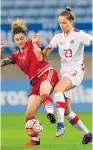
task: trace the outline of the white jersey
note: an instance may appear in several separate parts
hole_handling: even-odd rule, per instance
[[[58,47],[59,51],[59,54],[61,58],[61,72],[63,72],[76,68],[80,67],[80,64],[83,70],[84,65],[83,67],[84,61],[84,47],[85,45],[89,45],[90,43],[90,39],[91,41],[92,36],[86,33],[81,30],[80,30],[73,28],[72,29],[72,30],[68,37],[65,38],[64,36],[64,32],[62,31],[56,34],[55,35],[50,43],[54,48]]]

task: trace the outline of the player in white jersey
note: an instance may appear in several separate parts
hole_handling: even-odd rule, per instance
[[[63,134],[65,129],[64,128],[64,115],[70,122],[73,125],[82,132],[84,136],[82,142],[84,144],[86,144],[92,141],[92,135],[79,118],[71,109],[71,101],[73,89],[81,83],[83,79],[84,75],[84,47],[85,45],[89,45],[93,40],[93,36],[90,35],[86,33],[81,30],[75,29],[73,26],[74,20],[75,22],[75,17],[73,13],[72,12],[70,7],[66,7],[66,9],[60,13],[59,18],[59,24],[62,30],[62,31],[56,34],[55,35],[50,43],[43,52],[43,53],[45,56],[49,54],[54,48],[58,47],[61,60],[60,79],[54,89],[54,101],[56,102],[57,106],[56,105],[57,111],[58,122],[57,127],[57,131],[56,135],[57,137]]]

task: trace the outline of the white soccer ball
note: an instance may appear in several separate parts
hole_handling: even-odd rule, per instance
[[[29,120],[28,121],[26,124],[25,128],[28,135],[32,137],[36,137],[40,135],[43,131],[43,127],[39,120],[33,119]]]

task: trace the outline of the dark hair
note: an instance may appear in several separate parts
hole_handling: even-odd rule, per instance
[[[20,33],[24,33],[26,36],[26,31],[27,29],[25,23],[22,19],[16,19],[13,23],[12,21],[12,26],[11,24],[13,36],[16,34]]]
[[[65,9],[65,10],[62,11],[59,16],[64,16],[69,20],[75,22],[75,16],[72,12],[71,7],[67,6]]]
[[[12,32],[14,37],[15,34],[21,33],[24,33],[26,36],[26,31],[20,27],[15,27],[17,28],[14,28]]]

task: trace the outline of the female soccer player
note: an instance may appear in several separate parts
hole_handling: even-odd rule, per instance
[[[8,57],[2,60],[1,63],[1,67],[11,64],[16,64],[29,78],[32,88],[28,102],[26,113],[26,121],[35,118],[37,110],[38,110],[42,103],[43,103],[47,112],[47,117],[50,121],[51,123],[55,123],[56,121],[54,114],[54,108],[53,101],[50,96],[50,95],[53,90],[53,88],[58,81],[58,77],[57,73],[49,64],[45,59],[42,54],[39,42],[39,37],[36,35],[35,35],[31,38],[33,39],[27,40],[26,31],[26,27],[24,22],[23,21],[23,20],[18,19],[12,23],[12,31],[13,37],[15,42],[19,48],[19,50],[14,53],[13,53]],[[39,137],[33,137],[31,141],[25,144],[25,146],[41,145],[40,144]],[[40,95],[42,99],[42,102],[40,98],[37,99],[37,96]]]
[[[61,12],[58,19],[59,23],[60,26],[62,30],[59,33],[55,34],[55,35],[50,43],[43,52],[43,55],[46,56],[55,48],[58,46],[59,50],[59,54],[61,59],[60,80],[59,81],[56,85],[54,89],[54,100],[56,101],[57,107],[57,116],[58,118],[57,131],[56,135],[57,137],[63,134],[64,132],[64,115],[70,122],[73,125],[82,132],[84,136],[82,142],[84,144],[86,144],[92,141],[92,135],[79,118],[71,109],[71,101],[73,90],[73,88],[77,87],[82,81],[84,76],[85,69],[84,68],[84,47],[85,45],[89,45],[93,40],[93,36],[90,35],[84,32],[73,27],[73,23],[75,22],[75,17],[71,10],[71,8],[67,6],[65,10]],[[65,107],[66,105],[66,109]]]

